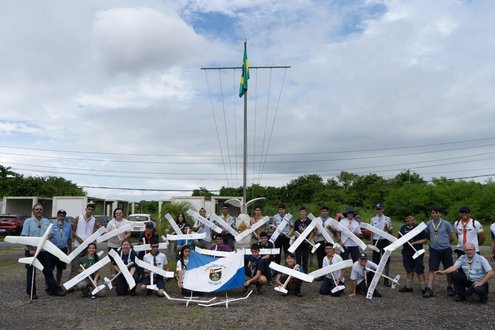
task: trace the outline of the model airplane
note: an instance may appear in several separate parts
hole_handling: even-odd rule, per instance
[[[425,253],[425,249],[423,249],[417,250],[409,240],[407,242],[408,244],[415,252],[413,256],[413,259],[415,259],[419,257],[420,256]],[[400,237],[404,236],[401,232],[398,233],[402,236]]]
[[[153,281],[154,281],[154,274],[156,274],[160,275],[165,278],[174,278],[174,272],[164,270],[149,263],[143,261],[137,258],[135,260],[137,265],[142,268],[144,268],[150,271],[150,285],[147,285],[147,289],[152,289],[150,290],[158,291],[159,289]]]
[[[280,248],[266,249],[261,248],[259,251],[259,255],[273,255],[280,254]],[[239,249],[236,251],[240,251],[246,255],[251,255],[251,249],[245,248],[243,249]]]
[[[333,245],[336,252],[343,252],[344,250],[340,244],[334,241],[327,231],[324,227],[324,225],[322,222],[321,218],[316,218],[319,220],[316,224],[316,228],[325,239],[325,240]],[[315,218],[314,216],[311,212],[308,216],[309,219],[314,220]]]
[[[132,230],[134,226],[131,222],[130,224],[125,225],[109,231],[102,235],[96,238],[96,242],[99,243],[100,243],[107,240],[111,238],[119,235],[125,232],[132,231]]]
[[[412,230],[405,235],[391,243],[391,244],[384,248],[385,251],[393,251],[396,249],[409,241],[424,230],[425,230],[427,226],[424,222],[422,222],[418,225]]]
[[[173,298],[168,295],[167,292],[164,292],[166,298],[171,301],[179,301],[186,302],[186,307],[188,307],[190,303],[197,303],[208,304],[217,299],[217,297],[214,297],[208,300],[202,300],[197,297],[193,296],[193,292],[191,290],[191,295],[189,298],[183,297],[185,298]]]
[[[212,303],[198,303],[198,306],[206,307],[210,307],[220,305],[224,305],[225,303],[225,306],[228,310],[229,303],[247,299],[251,295],[253,291],[251,289],[250,291],[246,296],[239,298],[228,299],[228,294],[226,291],[226,296],[225,300]]]
[[[92,293],[93,295],[95,294],[105,287],[105,285],[98,286],[91,277],[91,275],[110,262],[110,258],[107,256],[104,257],[90,267],[86,269],[81,265],[80,265],[84,270],[71,279],[63,284],[64,288],[68,290],[86,278],[90,278],[95,287]]]
[[[373,294],[375,290],[379,280],[383,272],[388,260],[390,257],[392,252],[390,251],[385,251],[381,258],[372,280],[368,288],[366,298],[371,300],[373,298]]]
[[[371,271],[372,272],[376,274],[374,275],[378,275],[383,277],[391,281],[392,283],[391,288],[394,289],[395,289],[396,285],[399,284],[400,275],[399,274],[394,278],[392,278],[381,273],[378,273],[378,271],[376,271],[370,268],[366,268],[367,271]]]
[[[122,260],[120,256],[115,250],[111,249],[108,253],[114,260],[116,263],[120,271],[121,271],[129,286],[129,289],[133,289],[136,285],[135,281],[133,277],[130,273],[127,267]],[[136,260],[138,260],[137,257]]]
[[[346,259],[348,260],[341,261],[322,268],[313,272],[309,273],[309,275],[315,277],[315,278],[319,277],[324,276],[330,273],[333,280],[335,284],[335,287],[330,291],[333,293],[346,289],[344,285],[339,285],[339,284],[334,275],[333,272],[340,270],[344,268],[351,267],[353,266],[353,263],[351,259]]]
[[[150,245],[151,244],[139,244],[141,245],[137,245],[133,246],[133,250],[136,252],[149,251],[151,250]],[[163,243],[159,243],[158,249],[161,250],[167,249],[168,247],[168,242],[161,242]]]
[[[309,283],[313,282],[314,278],[314,277],[291,268],[280,265],[272,261],[269,265],[269,267],[275,270],[275,271],[283,273],[287,275],[292,276],[301,280]]]
[[[297,239],[294,242],[289,248],[288,251],[292,253],[296,252],[295,251],[303,241],[305,241],[312,246],[312,248],[311,253],[315,253],[315,252],[319,247],[321,244],[319,243],[315,244],[308,240],[307,237],[314,229],[318,221],[315,217],[311,222],[304,230],[302,233],[295,232],[296,235],[298,235]]]
[[[289,275],[285,281],[282,286],[277,286],[273,289],[283,294],[287,294],[288,292],[288,290],[286,288],[288,284],[292,278],[294,276],[290,275]],[[299,271],[300,268],[299,265],[296,264],[294,268],[295,271]]]
[[[342,232],[344,232],[348,237],[348,239],[350,239],[356,243],[361,249],[363,252],[367,247],[367,245],[358,237],[351,231],[346,227],[339,222],[332,218],[330,218],[331,224],[335,227],[333,228],[337,228]]]
[[[216,257],[226,257],[236,252],[231,252],[212,250],[204,249],[197,247],[195,248],[195,252],[197,252],[203,255],[211,256]]]
[[[81,254],[87,247],[90,243],[94,242],[98,237],[106,232],[106,228],[105,227],[101,227],[91,235],[85,240],[75,249],[68,255],[71,260],[72,260],[77,256]]]
[[[71,259],[62,251],[58,247],[48,240],[48,238],[52,231],[53,224],[50,224],[42,237],[13,236],[6,236],[4,240],[6,242],[17,244],[20,244],[32,246],[36,246],[36,250],[33,256],[29,257],[19,258],[18,262],[33,266],[42,271],[45,268],[37,258],[40,252],[44,250],[48,252],[56,257],[60,260],[66,263],[70,263]]]
[[[274,244],[276,240],[283,231],[283,230],[291,220],[292,216],[291,214],[286,214],[279,225],[275,227],[276,226],[272,225],[269,226],[275,228],[275,230],[273,234],[271,235],[270,240]]]
[[[190,208],[187,212],[187,214],[205,225],[214,231],[218,233],[222,233],[222,229],[209,220],[203,217],[198,213],[194,211],[191,209]]]
[[[112,285],[113,280],[117,278],[122,272],[119,268],[119,272],[117,273],[111,278],[104,277],[104,280],[105,284],[108,288],[110,291],[113,287],[113,283]],[[135,263],[131,262],[126,265],[127,267],[128,268]]]

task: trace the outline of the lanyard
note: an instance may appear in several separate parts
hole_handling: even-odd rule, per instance
[[[435,226],[435,222],[433,219],[432,224],[432,225],[434,229],[435,234],[434,239],[434,243],[436,243],[438,238],[438,234],[440,225],[441,225],[442,219],[440,219],[437,226]]]

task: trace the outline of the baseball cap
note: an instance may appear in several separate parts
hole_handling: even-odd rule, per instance
[[[64,209],[60,209],[57,211],[57,215],[60,214],[67,214],[67,213]]]
[[[153,223],[149,222],[148,221],[145,225],[145,228],[148,229],[152,229],[154,228]]]
[[[465,206],[463,206],[459,209],[459,213],[470,213],[470,211],[469,207]]]
[[[384,209],[383,204],[379,203],[378,202],[375,206],[376,211],[377,210],[380,209]]]
[[[362,252],[364,253],[360,253],[359,258],[360,259],[368,259],[367,255],[365,254],[367,253]]]

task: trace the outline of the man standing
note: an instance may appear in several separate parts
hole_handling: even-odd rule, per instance
[[[73,248],[77,248],[80,244],[90,236],[97,230],[96,221],[93,215],[95,208],[95,204],[89,203],[86,207],[84,214],[75,217],[72,224],[72,228]],[[71,263],[71,279],[79,273],[80,265],[80,261],[82,254],[75,257]]]
[[[228,205],[224,204],[221,209],[221,218],[230,226],[235,230],[236,230],[235,225],[236,227],[236,219],[229,214],[229,210]],[[222,233],[224,237],[224,245],[225,243],[229,247],[231,251],[234,251],[234,247],[235,239],[233,235],[227,231],[228,230],[223,229]]]
[[[62,251],[66,254],[70,253],[72,250],[72,228],[71,224],[66,219],[66,211],[62,209],[57,211],[57,222],[53,224],[52,231],[52,242]],[[58,285],[60,285],[62,277],[63,270],[65,270],[67,265],[65,261],[61,261],[56,257],[52,255],[53,264],[56,268],[56,278]]]
[[[423,244],[427,243],[426,234],[424,231],[411,239],[410,243],[413,247],[406,243],[402,247],[402,252],[403,266],[407,274],[407,281],[405,286],[398,291],[401,292],[413,292],[413,283],[414,273],[416,273],[419,280],[421,289],[423,294],[425,293],[426,287],[424,272],[424,267],[423,254],[414,259],[413,257],[416,251],[423,249]],[[414,216],[410,212],[405,214],[405,218],[406,224],[401,227],[399,231],[399,238],[405,235],[414,229],[417,225],[414,221]]]
[[[25,220],[22,231],[21,236],[36,237],[43,237],[51,222],[46,218],[42,217],[43,207],[41,203],[36,203],[33,207],[33,216]],[[60,296],[64,296],[65,292],[58,284],[53,275],[53,261],[50,253],[43,250],[38,253],[37,258],[44,267],[43,272],[47,289],[45,290],[49,295]],[[31,265],[26,265],[27,272],[26,275],[26,293],[34,299],[37,299],[36,289],[35,268]],[[36,251],[36,247],[27,245],[25,251],[25,257],[33,257]]]
[[[326,255],[325,248],[325,239],[323,235],[317,230],[319,229],[315,229],[314,232],[314,243],[316,244],[320,243],[320,245],[316,251],[315,252],[317,258],[318,264],[318,269],[321,269],[323,264],[323,259],[324,259]],[[323,227],[325,228],[325,224],[326,222],[329,218],[329,211],[328,207],[324,206],[322,206],[320,212],[320,218],[322,222]],[[320,277],[314,280],[320,281],[323,280],[323,277]]]
[[[384,208],[382,204],[379,203],[375,205],[376,215],[370,221],[371,226],[386,232],[392,235],[392,222],[390,218],[384,214]],[[379,264],[380,260],[384,253],[384,248],[391,243],[384,238],[372,232],[371,240],[373,245],[374,245],[381,251],[373,251],[372,259],[375,264]],[[384,271],[384,275],[389,276],[389,271],[390,259],[389,257],[385,266]],[[389,288],[391,285],[388,279],[384,278],[384,285]]]
[[[355,242],[346,234],[337,229],[337,235],[339,239],[340,244],[345,250],[341,253],[341,257],[345,260],[348,259],[350,254],[353,261],[354,262],[358,261],[360,253],[359,245]],[[344,218],[339,222],[344,226],[357,236],[362,234],[360,227],[359,222],[354,219],[355,213],[352,207],[348,207],[344,213]]]
[[[308,268],[310,248],[310,244],[304,240],[297,248],[295,251],[296,261],[297,264],[302,265],[302,269],[304,273],[308,274]],[[305,207],[301,207],[299,211],[299,215],[300,215],[299,219],[295,221],[294,226],[290,231],[289,236],[295,235],[295,231],[300,234],[310,225],[311,221],[307,216],[307,210]],[[296,234],[296,239],[298,236]]]
[[[431,210],[431,215],[432,219],[427,223],[427,237],[430,242],[429,252],[430,250],[429,262],[428,285],[424,294],[423,295],[424,298],[429,298],[433,296],[433,285],[436,273],[439,269],[441,261],[445,270],[453,265],[452,250],[450,245],[455,239],[454,231],[453,231],[452,226],[448,221],[441,219],[441,212],[439,208],[433,207]],[[447,280],[448,284],[446,292],[448,296],[454,296],[454,292],[452,286],[452,278],[451,274],[447,273]]]
[[[460,216],[460,220],[455,221],[454,226],[458,239],[458,243],[454,251],[457,253],[458,258],[464,254],[463,247],[466,243],[472,243],[474,246],[477,253],[479,253],[479,245],[483,244],[485,240],[485,236],[482,225],[478,221],[471,218],[470,215],[470,210],[468,206],[464,206],[459,209]]]
[[[467,295],[478,294],[481,303],[487,303],[488,299],[488,282],[495,273],[486,258],[476,253],[474,244],[470,243],[466,243],[463,248],[465,254],[458,258],[454,265],[442,271],[438,271],[435,273],[444,274],[453,273],[453,280],[455,292],[454,301],[461,301],[465,300]],[[463,271],[456,271],[460,269]]]
[[[284,253],[284,259],[287,254],[290,246],[290,238],[287,236],[293,227],[289,214],[286,214],[286,206],[281,202],[278,206],[278,213],[273,216],[273,225],[277,228],[284,219],[287,221],[287,225],[282,229],[282,233],[278,236],[274,243],[275,248],[280,248],[280,254],[274,256],[274,262],[280,264],[281,260],[282,250]]]

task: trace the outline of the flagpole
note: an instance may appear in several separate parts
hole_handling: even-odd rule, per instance
[[[244,136],[243,159],[243,196],[241,213],[246,213],[247,211],[245,206],[247,201],[247,92],[248,94],[247,90],[244,94]],[[246,40],[244,43],[244,50],[246,53],[247,42]]]

